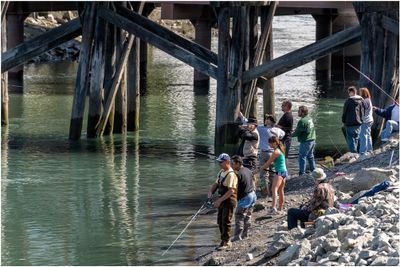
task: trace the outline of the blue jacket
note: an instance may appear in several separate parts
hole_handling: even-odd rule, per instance
[[[379,109],[379,108],[375,110],[375,111],[377,115],[382,117],[386,119],[387,120],[391,120],[391,117],[392,111],[396,104],[393,104],[384,109]]]

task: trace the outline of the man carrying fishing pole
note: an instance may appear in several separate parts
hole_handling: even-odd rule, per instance
[[[233,213],[237,203],[237,193],[238,179],[234,171],[231,166],[230,161],[231,160],[229,155],[223,152],[216,160],[219,162],[221,169],[215,182],[208,193],[208,198],[211,198],[214,193],[218,190],[219,198],[214,201],[214,207],[218,208],[218,212],[217,223],[218,223],[221,236],[221,242],[217,250],[222,250],[230,248],[232,244],[230,240],[231,223],[233,215]]]

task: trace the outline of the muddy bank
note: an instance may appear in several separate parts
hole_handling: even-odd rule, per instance
[[[382,191],[371,197],[365,198],[345,212],[332,210],[332,214],[319,217],[315,222],[315,226],[304,229],[297,228],[287,232],[286,214],[288,208],[297,207],[308,200],[313,190],[313,180],[295,177],[287,181],[285,210],[281,215],[268,216],[265,209],[253,212],[251,232],[248,239],[234,242],[231,249],[224,251],[209,250],[198,256],[197,261],[199,265],[397,265],[399,261],[399,214],[398,210],[399,188],[398,178],[399,170],[399,162],[398,135],[385,146],[362,158],[348,153],[337,160],[334,168],[326,173],[332,182],[337,191],[338,202],[347,203],[364,192],[374,184],[384,180],[390,180],[391,185],[388,190]],[[270,200],[261,199],[256,202],[259,207],[270,207]],[[388,167],[391,160],[392,166]]]

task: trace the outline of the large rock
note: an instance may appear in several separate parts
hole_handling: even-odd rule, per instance
[[[331,220],[327,219],[327,216],[322,216],[318,218],[317,218],[315,222],[315,226],[316,230],[315,235],[316,237],[323,236],[329,233],[330,229],[333,229],[333,223]]]
[[[323,243],[322,245],[325,251],[328,252],[334,252],[341,246],[341,242],[338,239],[334,238],[327,238]]]
[[[353,178],[349,176],[342,176],[340,177],[336,177],[334,181],[333,186],[339,191],[346,193],[352,192],[353,188],[352,180]],[[347,197],[345,194],[344,196],[340,196],[343,197]],[[345,203],[344,201],[343,203]]]
[[[352,181],[353,192],[359,192],[363,190],[368,190],[372,188],[373,186],[386,180],[392,175],[395,174],[393,170],[382,169],[373,167],[375,168],[363,168],[359,171],[358,171],[356,175]]]
[[[278,257],[277,261],[277,265],[282,266],[286,266],[290,262],[295,259],[302,258],[311,252],[311,246],[310,242],[306,239],[305,239],[300,242],[298,242],[292,245],[288,248]]]
[[[292,244],[294,243],[294,240],[290,233],[286,232],[284,233],[279,234],[281,235],[274,236],[274,239],[270,246],[268,248],[265,254],[265,257],[271,257],[275,255],[281,251],[287,248]]]

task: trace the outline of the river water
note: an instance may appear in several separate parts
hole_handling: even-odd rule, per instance
[[[193,70],[182,63],[155,49],[149,50],[148,94],[141,99],[140,131],[136,132],[90,140],[83,133],[81,141],[75,142],[67,141],[77,63],[67,62],[25,66],[25,94],[11,94],[9,103],[10,123],[9,128],[2,128],[1,171],[1,265],[193,265],[195,256],[210,249],[218,243],[218,231],[215,221],[215,215],[202,215],[193,223],[169,252],[162,256],[163,251],[167,248],[202,204],[218,170],[218,166],[212,157],[204,154],[213,154],[216,82],[212,79],[210,94],[206,96],[195,96],[192,87]],[[344,94],[343,83],[336,83],[328,88],[321,87],[315,79],[315,63],[310,63],[275,78],[277,112],[278,118],[282,113],[279,109],[281,101],[287,98],[294,102],[293,110],[304,104],[310,108],[317,126],[318,155],[331,155],[345,152],[344,140],[340,131],[340,117]],[[315,23],[311,16],[275,17],[273,30],[275,57],[314,42]],[[327,89],[336,91],[337,98],[320,97]],[[297,173],[297,162],[294,157],[290,162],[290,172]],[[296,154],[298,145],[295,141],[291,153]],[[259,112],[261,117],[262,95],[260,91]],[[215,39],[212,46],[216,50]]]

